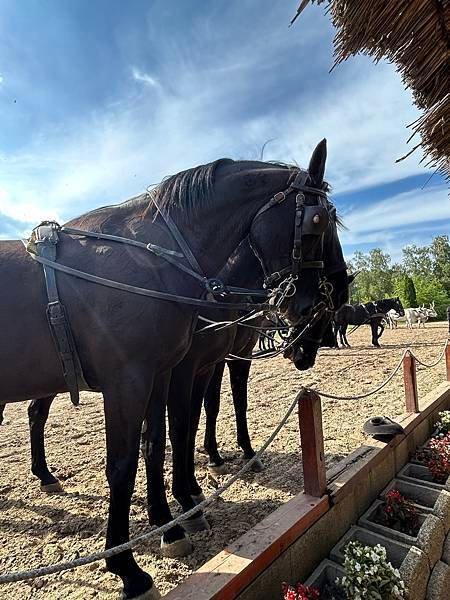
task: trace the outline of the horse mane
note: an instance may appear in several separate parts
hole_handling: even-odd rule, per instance
[[[211,197],[211,193],[217,168],[222,165],[235,163],[232,159],[223,158],[206,164],[197,166],[167,177],[162,180],[163,181],[147,191],[146,199],[150,206],[156,206],[163,212],[169,212],[173,208],[178,208],[189,214],[195,213],[197,207],[205,205]]]
[[[266,162],[258,161],[236,161],[226,158],[222,158],[212,162],[194,167],[166,177],[160,183],[149,188],[146,192],[115,205],[108,205],[92,210],[84,216],[103,213],[108,220],[111,209],[120,213],[134,209],[142,209],[142,217],[150,210],[156,207],[163,212],[170,213],[173,208],[178,208],[188,216],[194,216],[199,207],[205,207],[211,200],[215,175],[218,167],[223,165],[240,164],[253,165],[268,169],[275,167],[287,170],[290,175],[287,185],[289,185],[297,173],[302,170],[298,165],[275,161]],[[345,229],[341,218],[333,211],[336,224],[340,229]],[[331,189],[328,183],[324,182],[322,188],[327,194]],[[332,210],[333,204],[327,200],[327,208]]]

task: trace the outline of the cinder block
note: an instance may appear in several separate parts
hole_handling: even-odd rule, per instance
[[[344,559],[344,549],[348,542],[353,541],[358,541],[365,545],[374,546],[378,544],[386,548],[387,557],[393,566],[399,569],[403,580],[409,591],[408,596],[409,600],[424,600],[426,594],[427,584],[430,574],[430,569],[428,559],[424,552],[419,549],[381,535],[360,527],[355,526],[349,530],[332,550],[330,554],[331,559],[343,565]]]
[[[403,495],[410,500],[423,512],[430,512],[438,517],[442,520],[444,527],[444,532],[447,534],[450,529],[450,492],[445,489],[441,490],[423,485],[399,479],[395,479],[379,494],[382,500],[388,492],[393,489],[397,490]]]
[[[325,558],[319,565],[311,575],[305,582],[305,586],[313,586],[320,589],[327,584],[330,584],[335,582],[337,578],[342,578],[345,574],[344,569],[336,563]]]
[[[431,569],[441,557],[443,545],[445,536],[443,523],[439,518],[432,514],[425,514],[423,513],[419,515],[420,528],[417,536],[412,536],[377,523],[374,520],[378,508],[383,502],[378,499],[358,521],[359,525],[386,537],[397,540],[403,543],[411,546],[415,546],[424,552],[428,558]]]
[[[440,484],[433,481],[432,476],[427,467],[419,464],[409,463],[398,472],[397,478],[419,485],[425,485],[439,490],[444,489],[450,490],[449,479],[443,484]]]
[[[426,600],[448,600],[450,593],[450,566],[441,561],[438,561],[432,571],[427,590]]]

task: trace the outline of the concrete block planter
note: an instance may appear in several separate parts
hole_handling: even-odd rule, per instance
[[[385,537],[396,540],[411,546],[415,546],[424,552],[428,558],[431,569],[441,557],[443,545],[445,536],[443,523],[439,518],[432,514],[427,514],[423,513],[419,515],[420,528],[418,532],[417,536],[411,536],[375,522],[375,518],[379,507],[384,502],[377,500],[372,505],[362,516],[357,523],[361,526],[368,529]]]
[[[446,563],[446,564],[450,566],[450,533],[448,533],[444,542],[444,544],[442,556],[442,561]]]
[[[424,600],[426,595],[427,585],[430,574],[430,570],[428,558],[424,552],[417,548],[392,539],[389,539],[379,534],[356,526],[352,526],[331,551],[330,555],[331,559],[343,565],[344,559],[344,549],[348,542],[353,541],[358,541],[363,544],[373,546],[379,544],[386,548],[387,557],[389,561],[394,567],[399,569],[402,578],[409,591],[408,596],[409,600]]]
[[[450,492],[444,489],[440,490],[422,485],[399,479],[394,479],[379,496],[382,500],[388,492],[393,489],[397,490],[404,496],[413,502],[421,512],[430,512],[440,518],[443,523],[446,535],[450,529]]]
[[[408,463],[398,472],[397,478],[406,481],[420,485],[425,485],[440,490],[445,489],[450,490],[450,486],[449,477],[444,484],[441,484],[434,482],[432,476],[427,467],[419,464]]]
[[[335,583],[337,578],[342,578],[345,574],[344,569],[339,565],[331,560],[325,559],[318,566],[311,575],[305,582],[305,586],[313,586],[321,590],[327,584]]]
[[[438,561],[432,571],[427,590],[426,600],[448,600],[450,595],[450,566],[441,561]]]

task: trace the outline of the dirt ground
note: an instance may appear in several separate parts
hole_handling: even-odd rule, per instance
[[[67,395],[60,396],[53,405],[46,431],[49,466],[64,484],[65,493],[49,495],[41,492],[37,480],[30,473],[26,403],[6,406],[4,423],[0,428],[0,454],[2,467],[0,477],[0,573],[32,568],[78,557],[103,548],[108,504],[108,492],[105,475],[104,425],[101,396],[93,393],[83,393],[80,408],[73,408]],[[381,340],[383,349],[371,348],[369,330],[363,326],[350,337],[353,348],[346,350],[321,349],[314,369],[299,373],[291,364],[281,358],[253,363],[250,385],[249,429],[255,448],[259,448],[279,422],[301,385],[311,385],[323,390],[346,395],[370,390],[383,381],[397,364],[405,346],[411,345],[421,360],[432,362],[441,352],[447,335],[445,323],[428,323],[425,329],[410,331],[403,326],[394,331],[386,330]],[[151,574],[162,593],[167,592],[220,550],[302,489],[303,484],[299,448],[297,417],[294,413],[264,456],[265,471],[246,474],[208,509],[207,514],[212,530],[192,536],[195,552],[184,559],[165,559],[158,554],[159,538],[140,547],[135,552],[138,563]],[[328,467],[364,442],[363,423],[373,415],[387,415],[394,417],[404,412],[401,370],[383,390],[364,400],[354,401],[323,400],[325,447]],[[56,599],[117,598],[120,587],[119,580],[105,571],[104,563],[95,563],[86,567],[29,582],[0,586],[0,598],[29,599]],[[226,380],[223,389],[218,438],[232,474],[242,465],[234,433],[234,418],[229,386]],[[131,510],[131,536],[147,531],[144,470],[141,463]],[[435,368],[418,368],[419,395],[423,396],[445,379],[445,364],[442,360]],[[207,474],[205,454],[197,454],[198,475],[207,495],[218,483]],[[170,449],[166,466],[167,489],[170,499]],[[202,443],[203,424],[197,443]],[[173,502],[174,513],[179,511]]]

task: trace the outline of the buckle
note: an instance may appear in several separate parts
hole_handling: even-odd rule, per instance
[[[207,279],[205,282],[205,286],[207,291],[213,294],[222,294],[226,292],[226,287],[223,282],[219,279],[215,278],[210,278],[212,279]]]

